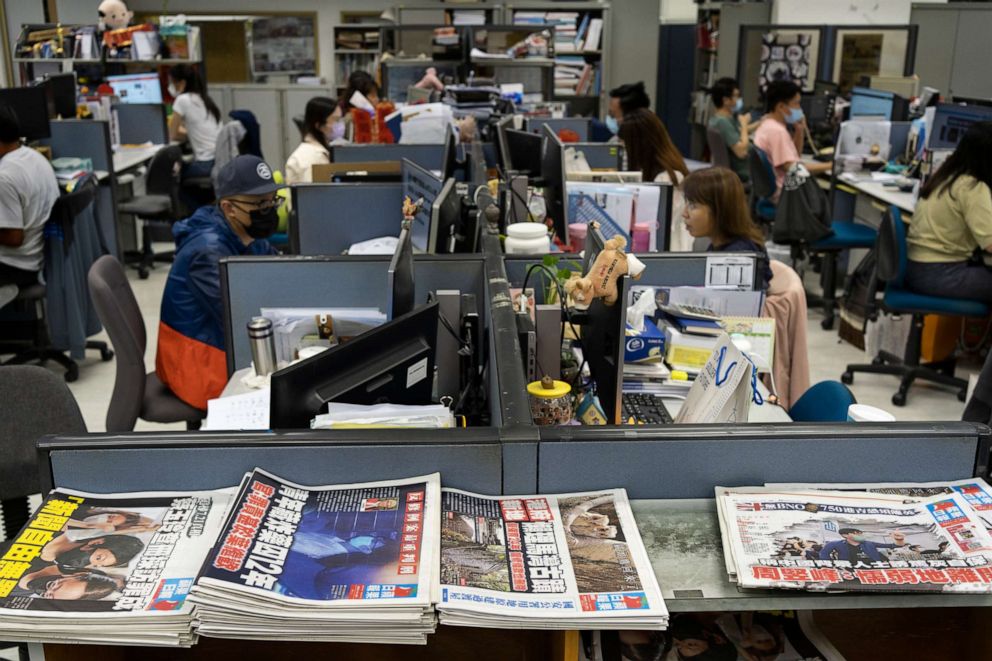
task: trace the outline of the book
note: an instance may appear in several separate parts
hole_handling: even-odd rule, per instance
[[[713,320],[709,320],[675,315],[671,313],[660,310],[658,312],[659,318],[676,329],[681,333],[696,335],[719,336],[725,332],[720,322]]]
[[[594,51],[600,49],[600,42],[603,25],[603,20],[600,18],[594,18],[590,20],[588,31],[588,35],[585,41],[584,50],[589,51]]]

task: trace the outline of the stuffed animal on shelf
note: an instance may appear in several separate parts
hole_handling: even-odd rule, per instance
[[[101,30],[112,30],[127,28],[133,16],[133,12],[129,10],[125,2],[121,0],[103,0],[98,7],[99,25]]]
[[[595,298],[602,298],[605,305],[612,306],[617,302],[618,296],[617,280],[624,275],[628,275],[634,279],[638,279],[645,268],[645,264],[633,255],[624,254],[626,240],[620,236],[615,236],[605,241],[603,249],[599,252],[589,272],[584,276],[566,281],[564,289],[574,302],[574,307],[580,310],[586,310]]]

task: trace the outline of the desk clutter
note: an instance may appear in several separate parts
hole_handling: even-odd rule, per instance
[[[534,629],[664,629],[668,615],[623,489],[552,495],[490,497],[441,487],[439,473],[399,480],[347,485],[301,486],[258,468],[244,475],[240,487],[201,492],[94,494],[64,489],[53,489],[0,562],[4,578],[0,583],[0,634],[10,640],[189,646],[201,635],[225,638],[424,644],[438,622],[463,626]]]

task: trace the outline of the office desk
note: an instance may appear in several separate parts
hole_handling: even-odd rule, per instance
[[[127,148],[114,152],[113,157],[113,165],[115,174],[119,174],[127,170],[141,165],[152,159],[165,145],[152,145],[147,147],[133,148]]]
[[[915,203],[912,192],[904,192],[895,187],[883,185],[868,178],[854,174],[846,173],[838,177],[838,183],[848,186],[856,190],[860,194],[867,196],[885,205],[895,206],[907,213],[912,214],[915,208]]]

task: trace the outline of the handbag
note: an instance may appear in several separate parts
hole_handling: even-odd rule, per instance
[[[773,241],[780,244],[814,243],[833,235],[830,220],[831,215],[828,198],[823,190],[821,190],[807,170],[800,164],[795,164],[786,175],[780,199],[777,206],[773,230]]]

